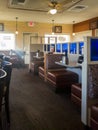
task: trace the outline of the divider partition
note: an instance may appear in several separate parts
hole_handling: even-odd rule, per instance
[[[98,71],[98,37],[85,37],[84,40],[84,62],[82,64],[82,101],[81,108],[82,106],[81,111],[81,119],[84,124],[90,127],[90,121],[91,107],[92,105],[98,103],[98,77],[97,79]]]
[[[98,37],[94,37],[88,36],[84,38],[84,41],[77,42],[65,43],[46,44],[42,44],[43,48],[43,51],[47,53],[48,52],[50,52],[52,46],[54,49],[56,54],[57,53],[64,53],[66,49],[69,55],[70,54],[83,54],[84,56],[84,62],[82,64],[82,96],[81,113],[81,121],[82,121],[84,125],[90,126],[90,109],[92,104],[97,103],[98,103],[98,95],[97,96],[95,95],[94,97],[90,97],[89,95],[89,91],[90,91],[92,95],[93,93],[94,91],[91,92],[90,90],[93,89],[91,90],[95,89],[96,91],[98,90],[95,85],[95,88],[90,88],[89,81],[92,85],[90,86],[93,86],[95,81],[93,80],[91,79],[93,79],[92,74],[95,75],[96,70],[98,67],[98,46],[95,46],[96,44],[94,43],[97,43],[98,45]],[[91,73],[91,68],[95,68],[95,72]],[[97,93],[98,94],[98,92],[96,92],[93,94]],[[92,48],[94,49],[92,52]],[[94,41],[92,40],[95,39]],[[95,47],[93,47],[94,45]],[[97,57],[96,55],[97,53]],[[97,78],[96,80],[98,80]],[[32,45],[33,47],[33,44]],[[38,44],[37,45],[38,47]],[[98,81],[97,82],[98,84]]]

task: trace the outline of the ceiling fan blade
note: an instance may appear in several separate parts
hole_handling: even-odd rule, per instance
[[[50,7],[54,7],[55,6],[51,3],[48,3],[49,8]]]
[[[55,0],[50,0],[52,1],[48,3],[48,6],[52,8],[53,8],[57,7],[55,6],[58,5],[58,2]]]
[[[57,10],[61,10],[63,8],[62,4],[58,3],[55,7]]]

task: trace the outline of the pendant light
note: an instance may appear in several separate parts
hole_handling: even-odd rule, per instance
[[[57,9],[53,8],[55,9],[52,9],[48,12],[51,12],[49,13],[53,15],[57,13]]]
[[[55,29],[54,24],[54,20],[52,20],[52,35],[54,35]]]
[[[73,31],[72,35],[75,36],[75,33]],[[73,21],[73,26],[75,23],[75,21]]]
[[[17,36],[18,32],[18,22],[17,24],[18,20],[18,17],[16,17],[16,31],[15,33]]]

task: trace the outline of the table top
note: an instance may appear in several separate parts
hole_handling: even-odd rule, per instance
[[[83,65],[75,62],[71,62],[68,64],[66,64],[62,62],[55,62],[56,64],[70,68],[81,68],[82,66]]]

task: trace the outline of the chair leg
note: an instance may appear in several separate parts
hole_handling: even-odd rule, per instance
[[[9,107],[7,103],[5,107],[6,112],[7,120],[8,125],[10,125],[10,120]]]
[[[7,120],[8,125],[10,125],[10,114],[9,105],[9,101],[8,97],[5,97],[5,109]]]
[[[3,130],[2,125],[2,120],[1,111],[0,113],[0,130]]]

